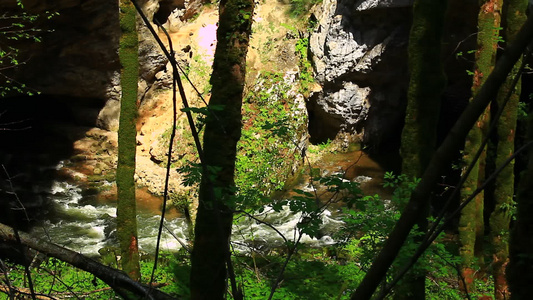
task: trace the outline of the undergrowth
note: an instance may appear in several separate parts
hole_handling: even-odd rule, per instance
[[[241,208],[257,208],[263,204],[260,199],[265,199],[274,192],[282,189],[296,162],[300,160],[300,154],[297,148],[300,137],[298,136],[306,122],[305,115],[296,100],[296,94],[292,90],[291,83],[279,73],[263,72],[255,86],[250,89],[245,97],[243,105],[243,124],[242,135],[238,145],[238,154],[236,164],[236,184],[239,189]]]
[[[308,14],[311,7],[322,2],[322,0],[290,0],[290,15],[295,18],[301,18]]]

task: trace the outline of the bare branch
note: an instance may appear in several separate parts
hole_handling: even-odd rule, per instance
[[[150,288],[133,280],[126,274],[121,271],[111,268],[81,254],[52,243],[37,239],[23,232],[19,232],[20,243],[25,246],[38,251],[47,255],[68,263],[77,268],[91,273],[100,279],[123,296],[125,290],[134,295],[134,299],[139,299],[143,297],[154,300],[170,300],[175,298],[158,290],[152,290],[150,295],[148,295]],[[17,243],[14,230],[10,227],[0,223],[0,242]]]

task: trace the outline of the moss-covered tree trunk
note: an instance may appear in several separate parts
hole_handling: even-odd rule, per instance
[[[505,274],[505,269],[509,259],[508,243],[511,208],[513,204],[514,190],[514,160],[509,165],[505,167],[496,179],[494,194],[495,208],[490,218],[491,238],[493,250],[492,274],[494,279],[494,296],[496,300],[510,299]],[[519,61],[509,75],[506,82],[502,85],[497,99],[498,107],[501,107],[507,96],[510,92],[510,98],[505,106],[501,117],[499,118],[497,128],[496,167],[501,165],[514,153],[515,135],[518,107],[520,95],[520,83],[514,88],[512,83],[518,74],[521,62]],[[506,43],[512,42],[516,34],[526,19],[527,0],[506,0],[505,12],[506,24],[505,37]]]
[[[120,246],[122,268],[131,278],[136,280],[140,279],[136,213],[135,183],[134,181],[136,146],[137,87],[138,75],[138,38],[136,28],[136,11],[133,5],[128,0],[120,0],[120,25],[122,32],[119,48],[119,54],[121,66],[121,80],[122,94],[120,112],[118,139],[118,161],[116,178],[118,199],[117,208],[117,235]]]
[[[436,147],[436,133],[442,93],[446,85],[446,80],[441,59],[442,33],[444,25],[444,18],[447,4],[447,0],[417,0],[414,4],[414,13],[409,42],[409,63],[410,80],[408,92],[408,102],[406,111],[405,124],[402,134],[401,148],[402,164],[402,172],[412,178],[420,178],[428,164]],[[395,299],[425,299],[425,272],[418,270],[415,274],[410,275],[397,289]],[[420,231],[424,231],[427,226],[426,222],[428,207],[425,208],[425,213],[420,215],[417,223]]]
[[[475,96],[495,65],[502,6],[503,0],[486,0],[482,2],[478,16],[478,28],[476,57],[472,88],[472,94]],[[481,247],[483,239],[483,205],[484,193],[479,193],[475,199],[462,210],[459,224],[460,252],[463,262],[462,272],[466,282],[465,290],[470,291],[473,287],[476,257],[481,258]],[[488,123],[489,113],[487,109],[469,133],[465,142],[463,161],[465,166],[463,172],[474,161],[474,157],[486,135],[486,127]],[[465,201],[484,179],[485,165],[485,151],[475,164],[461,190],[461,200]]]
[[[410,199],[393,229],[390,233],[383,247],[366,273],[360,284],[351,296],[351,300],[363,300],[370,299],[380,283],[382,282],[413,227],[424,205],[428,200],[441,175],[450,165],[454,160],[454,153],[460,150],[468,133],[490,102],[495,98],[502,83],[506,80],[507,76],[522,54],[533,39],[533,18],[528,18],[516,36],[514,42],[507,46],[492,72],[473,100],[465,109],[433,156],[420,181],[411,195]],[[518,232],[512,236],[511,264],[518,262],[519,266],[513,265],[513,270],[528,272],[529,277],[525,276],[518,272],[512,272],[522,277],[512,283],[516,288],[527,287],[533,280],[533,228],[533,171],[533,158],[531,164],[531,172],[528,182],[529,186],[525,185],[529,198],[524,202],[524,208],[523,223]],[[528,265],[519,265],[526,262]],[[413,257],[416,261],[419,257]],[[519,281],[523,278],[528,280]],[[527,260],[519,261],[523,258]]]
[[[211,79],[212,93],[209,105],[223,107],[222,111],[214,110],[207,116],[204,134],[202,163],[204,172],[200,186],[198,210],[196,220],[194,245],[191,259],[192,263],[191,276],[191,299],[220,300],[224,298],[227,283],[228,265],[230,258],[229,246],[232,222],[232,204],[235,186],[234,181],[234,174],[236,155],[236,146],[241,134],[241,108],[246,69],[246,57],[251,29],[254,4],[254,0],[221,0],[219,9],[220,15],[216,48]]]

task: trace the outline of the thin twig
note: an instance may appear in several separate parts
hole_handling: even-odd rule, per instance
[[[159,256],[160,244],[165,218],[166,208],[168,197],[168,190],[173,146],[174,141],[176,132],[177,116],[176,95],[176,80],[173,80],[172,88],[173,92],[172,105],[173,109],[172,128],[169,140],[165,180],[163,198],[163,203],[158,232],[156,244],[154,263],[149,283],[149,284],[152,289],[152,283],[154,279],[158,261]],[[168,39],[170,50],[171,55],[174,56],[174,52],[171,39],[166,30],[159,24],[158,24],[164,31]],[[177,74],[173,74],[174,79]]]
[[[7,266],[2,258],[1,260],[0,258],[0,266],[3,270],[3,274],[5,278],[4,281],[7,287],[8,295],[10,299],[11,300],[15,300],[14,295],[14,290],[11,284],[11,282],[8,276],[8,273]]]
[[[166,230],[176,239],[185,250],[190,254],[191,252],[190,248],[173,232],[165,225],[164,226]]]

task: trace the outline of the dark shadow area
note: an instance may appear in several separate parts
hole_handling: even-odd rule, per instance
[[[318,144],[325,143],[329,140],[334,140],[342,125],[342,120],[336,118],[332,115],[325,112],[321,106],[317,104],[317,99],[321,94],[315,94],[310,97],[306,103],[306,105],[308,116],[308,122],[309,142],[314,145]]]
[[[28,21],[23,30],[35,28],[28,38],[5,41],[8,45],[17,50],[17,64],[12,68],[1,70],[4,76],[0,77],[0,86],[12,88],[14,83],[25,86],[21,94],[7,98],[0,98],[0,182],[0,221],[26,230],[51,208],[46,201],[53,180],[61,180],[56,171],[57,165],[72,155],[74,141],[84,137],[87,129],[95,126],[98,114],[104,105],[104,99],[117,100],[120,94],[117,81],[120,67],[117,49],[120,35],[118,2],[102,0],[88,1],[24,1],[24,10],[13,4],[10,11],[5,11],[8,15],[15,16],[25,13],[39,17],[33,22]],[[35,96],[27,96],[25,92],[42,93]]]
[[[155,13],[153,18],[155,23],[164,24],[168,21],[168,18],[175,9],[185,9],[185,1],[183,0],[163,0],[159,2],[159,8]]]
[[[2,143],[0,150],[0,222],[26,230],[46,212],[48,205],[45,195],[49,192],[51,185],[57,178],[57,167],[59,163],[73,155],[73,142],[84,137],[87,129],[95,126],[97,115],[104,103],[90,99],[59,97],[51,95],[39,95],[37,96],[20,96],[0,99],[0,139]]]

